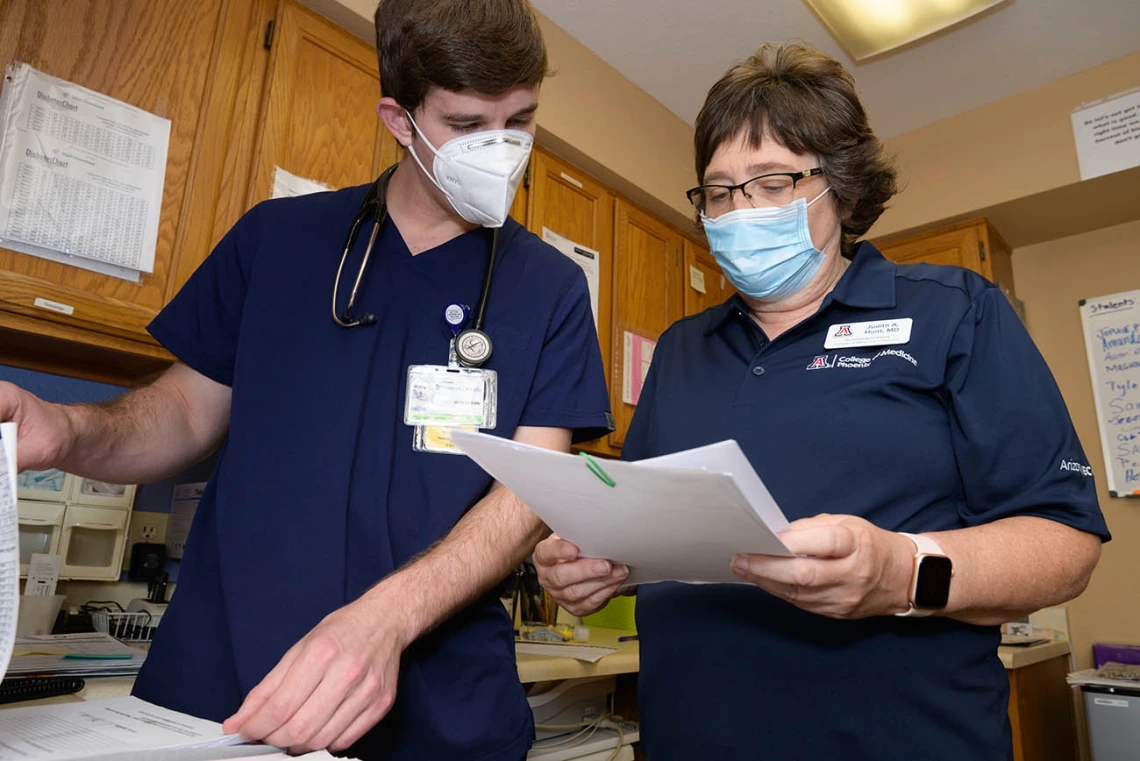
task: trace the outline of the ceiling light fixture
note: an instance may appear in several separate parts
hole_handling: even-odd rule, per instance
[[[859,61],[870,58],[915,41],[963,21],[1007,0],[804,0],[854,60]]]

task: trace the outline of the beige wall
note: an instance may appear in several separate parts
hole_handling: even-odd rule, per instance
[[[1087,592],[1069,604],[1070,628],[1077,668],[1091,667],[1091,643],[1095,641],[1140,643],[1140,609],[1136,589],[1140,579],[1140,499],[1110,498],[1107,493],[1105,470],[1078,307],[1079,300],[1140,288],[1140,222],[1134,222],[1015,250],[1013,261],[1017,294],[1026,304],[1028,329],[1056,377],[1095,475],[1099,500],[1114,540],[1104,546],[1102,558]]]
[[[1120,178],[1104,178],[1081,184],[1070,118],[1075,107],[1140,85],[1140,52],[887,140],[887,148],[897,156],[905,188],[873,230],[875,238],[986,213],[1015,248],[1028,238],[1035,242],[1056,237],[1070,224],[1069,232],[1081,232],[1113,222],[1103,214],[1104,203],[1125,202],[1117,215],[1123,221],[1140,217],[1140,204],[1135,202],[1135,175],[1130,184],[1118,184]],[[1061,207],[1047,202],[1059,196],[1065,200]],[[1044,227],[1053,230],[1043,237],[1036,231]],[[1009,219],[998,219],[1003,211]],[[1066,187],[1077,191],[1064,194]]]
[[[554,75],[544,83],[537,120],[540,142],[655,213],[680,226],[691,225],[691,209],[682,192],[695,184],[693,167],[693,128],[552,22],[539,14]],[[374,45],[372,14],[377,0],[300,0],[306,5]]]

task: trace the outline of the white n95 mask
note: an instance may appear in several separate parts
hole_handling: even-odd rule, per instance
[[[409,149],[414,160],[425,174],[442,192],[459,215],[470,223],[493,228],[501,227],[507,218],[518,187],[523,178],[533,143],[532,135],[518,130],[493,130],[476,132],[449,140],[437,149],[430,143],[408,112],[409,120],[434,154],[433,171],[429,173],[411,145]]]

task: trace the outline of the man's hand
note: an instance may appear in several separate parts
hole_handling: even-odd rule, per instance
[[[789,550],[801,557],[782,557],[758,555],[738,555],[733,561],[733,571],[737,576],[805,610],[833,618],[852,619],[903,612],[909,608],[908,595],[915,551],[914,543],[902,535],[880,529],[862,518],[851,516],[822,514],[814,517],[795,521],[780,537]]]
[[[74,430],[65,408],[61,405],[46,402],[10,383],[0,382],[0,422],[13,422],[17,423],[18,457],[18,470],[41,470],[57,466],[63,459],[74,438]]]
[[[562,608],[577,616],[587,615],[600,609],[619,592],[630,571],[626,566],[601,559],[579,557],[579,547],[553,534],[535,547],[533,558],[540,584]]]
[[[388,713],[395,699],[401,653],[409,643],[405,635],[383,623],[396,617],[377,611],[378,600],[363,598],[333,612],[287,652],[273,670],[249,694],[237,713],[223,723],[225,733],[239,732],[248,741],[258,740],[296,752],[324,749],[338,751],[347,748],[378,723]]]

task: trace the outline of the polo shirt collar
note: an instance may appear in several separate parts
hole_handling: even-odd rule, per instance
[[[875,309],[892,308],[896,306],[896,283],[897,265],[885,259],[872,243],[864,241],[857,245],[850,265],[826,299],[856,308]],[[704,335],[710,335],[720,330],[727,321],[738,315],[749,315],[748,307],[739,294],[734,294],[732,298],[711,310],[706,319]]]

